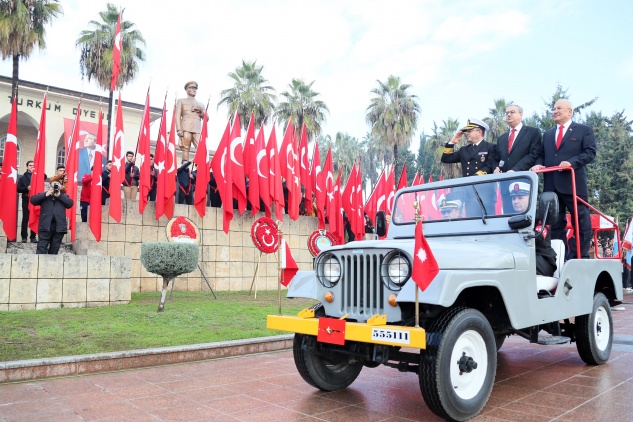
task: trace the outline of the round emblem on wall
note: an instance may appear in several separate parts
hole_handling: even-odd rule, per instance
[[[178,242],[200,244],[200,233],[198,227],[189,219],[183,216],[172,217],[166,225],[166,233],[167,239],[171,242]]]
[[[270,217],[261,217],[254,222],[251,229],[251,237],[255,246],[262,252],[269,254],[276,252],[279,248],[280,242],[279,231],[276,223]]]
[[[308,239],[308,248],[312,256],[316,256],[321,252],[330,248],[337,245],[338,243],[335,237],[330,233],[323,230],[316,230],[312,232]]]

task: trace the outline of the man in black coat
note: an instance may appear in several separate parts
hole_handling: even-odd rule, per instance
[[[28,230],[28,222],[30,215],[28,206],[31,187],[32,172],[34,168],[34,161],[27,161],[27,168],[25,173],[18,179],[17,188],[17,192],[22,194],[22,210],[21,235],[23,244],[27,242]],[[32,230],[30,233],[30,239],[32,243],[36,243],[36,235]]]
[[[485,132],[490,129],[487,124],[477,119],[469,119],[467,125],[459,130],[445,146],[444,152],[441,158],[441,163],[461,163],[463,177],[478,175],[492,174],[497,165],[496,159],[497,155],[497,148],[495,144],[484,140]],[[496,197],[492,184],[477,185],[478,193],[486,209],[487,214],[494,214]],[[481,205],[471,189],[465,189],[461,198],[466,204],[466,211],[467,217],[482,216]],[[460,140],[463,134],[467,136],[468,144],[455,151],[454,147]]]
[[[177,170],[178,198],[177,204],[181,204],[192,205],[194,192],[193,191],[193,186],[194,180],[189,167],[193,163],[190,161],[182,160],[181,166]]]
[[[536,170],[546,167],[572,167],[575,173],[576,196],[588,202],[587,170],[586,166],[594,161],[596,153],[596,141],[592,127],[572,122],[573,107],[570,101],[566,99],[561,99],[556,102],[552,112],[554,120],[557,125],[544,133],[541,151],[532,169]],[[556,192],[559,200],[559,217],[557,223],[552,226],[552,238],[563,240],[566,246],[566,259],[573,259],[577,257],[576,241],[577,232],[567,245],[566,238],[566,210],[571,214],[572,222],[574,221],[574,203],[572,195],[572,188],[571,171],[544,172],[544,191]],[[580,250],[581,258],[589,258],[589,251],[592,235],[592,230],[589,211],[586,206],[578,203],[578,212],[580,239]]]
[[[529,170],[535,163],[539,155],[541,149],[542,137],[540,129],[523,125],[522,121],[523,111],[522,107],[515,105],[511,105],[506,108],[505,116],[510,130],[499,137],[497,141],[497,159],[498,165],[494,173],[522,171]],[[512,213],[513,208],[511,195],[508,195],[510,182],[501,182],[501,189],[503,204],[503,210],[505,214]]]
[[[41,206],[39,224],[38,226],[39,238],[36,254],[57,254],[63,238],[67,231],[66,209],[73,207],[73,200],[67,195],[61,192],[60,183],[52,183],[47,191],[35,195],[30,198],[31,204]]]
[[[113,164],[111,160],[108,160],[102,170],[102,205],[106,205],[106,200],[110,198],[110,186],[111,170]]]

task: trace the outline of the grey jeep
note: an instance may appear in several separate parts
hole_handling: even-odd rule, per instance
[[[333,391],[345,388],[355,380],[363,367],[373,368],[381,364],[418,375],[421,392],[428,407],[439,416],[452,420],[464,420],[477,416],[489,398],[496,374],[497,354],[507,336],[518,335],[533,343],[551,345],[575,342],[582,361],[595,366],[609,360],[613,337],[611,307],[622,300],[621,262],[618,257],[602,258],[599,250],[595,259],[572,259],[565,262],[563,241],[553,240],[552,247],[557,253],[557,268],[552,277],[536,275],[535,237],[544,235],[537,222],[553,225],[558,214],[557,197],[552,193],[538,194],[538,175],[532,171],[454,179],[402,189],[396,193],[386,236],[383,240],[358,241],[321,251],[315,258],[313,271],[299,271],[291,283],[286,297],[312,298],[319,303],[295,316],[268,315],[267,328],[295,333],[293,352],[297,369],[306,382],[320,390]],[[414,256],[414,234],[416,209],[422,219],[424,234],[441,270],[423,292],[410,277]],[[508,194],[508,187],[520,182],[528,185],[530,205],[525,212],[503,209],[503,195]],[[450,198],[459,198],[459,215],[446,218],[437,207]],[[602,216],[614,226],[593,234],[619,239],[616,223]],[[386,219],[380,212],[376,224],[379,234],[385,234]]]

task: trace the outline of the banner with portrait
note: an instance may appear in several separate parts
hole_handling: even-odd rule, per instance
[[[94,164],[95,150],[96,141],[98,130],[98,123],[80,121],[79,138],[78,175],[77,176],[79,184],[83,176],[91,172],[91,169]],[[68,145],[69,139],[72,134],[74,123],[74,119],[64,118],[64,129],[65,145]],[[103,139],[107,140],[107,125],[102,124],[101,128]],[[107,160],[104,154],[101,165],[103,166]]]

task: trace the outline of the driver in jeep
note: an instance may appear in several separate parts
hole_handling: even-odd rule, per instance
[[[535,226],[535,231],[539,232],[542,230],[541,234],[535,238],[536,266],[536,274],[545,276],[552,277],[556,269],[556,253],[551,246],[551,235],[548,226],[542,226],[542,222],[538,221]],[[518,213],[523,213],[528,209],[530,188],[529,184],[524,182],[515,182],[510,185],[509,192],[511,198],[514,211]]]

